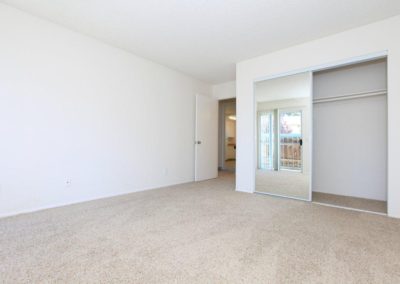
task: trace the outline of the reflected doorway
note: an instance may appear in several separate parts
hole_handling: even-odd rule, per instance
[[[264,170],[286,170],[302,172],[302,146],[303,142],[302,133],[302,118],[303,112],[301,109],[295,110],[287,110],[275,109],[270,111],[259,111],[258,116],[258,168]],[[278,121],[279,125],[275,126],[275,121]]]
[[[279,164],[279,170],[290,170],[295,171],[302,172],[302,110],[278,110],[279,116],[280,129],[279,134],[279,155],[280,159]]]

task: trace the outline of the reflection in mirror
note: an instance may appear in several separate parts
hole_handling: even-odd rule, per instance
[[[224,107],[225,127],[224,126],[225,131],[224,148],[225,146],[224,153],[224,160],[223,165],[225,170],[231,171],[235,171],[236,161],[236,103],[234,100],[231,102],[225,103]]]
[[[256,192],[307,200],[311,200],[310,182],[311,178],[311,112],[312,74],[308,72],[262,81],[255,83],[256,121],[256,160],[257,164],[255,180],[255,186]]]

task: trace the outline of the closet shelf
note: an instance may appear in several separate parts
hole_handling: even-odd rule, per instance
[[[383,90],[378,90],[366,92],[355,93],[344,95],[329,97],[325,98],[315,99],[313,100],[313,104],[331,102],[338,101],[355,99],[359,98],[363,98],[377,96],[385,95],[387,94],[387,90],[385,89],[381,89]]]

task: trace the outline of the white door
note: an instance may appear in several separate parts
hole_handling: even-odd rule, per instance
[[[195,145],[195,181],[205,180],[215,178],[218,176],[218,101],[209,97],[201,95],[196,95],[196,100]]]

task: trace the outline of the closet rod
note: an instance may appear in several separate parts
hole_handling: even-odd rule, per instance
[[[331,102],[345,100],[349,100],[353,99],[369,97],[385,95],[387,94],[387,90],[377,90],[375,91],[365,92],[349,94],[348,95],[336,96],[327,98],[315,99],[313,100],[313,104],[320,103]]]

